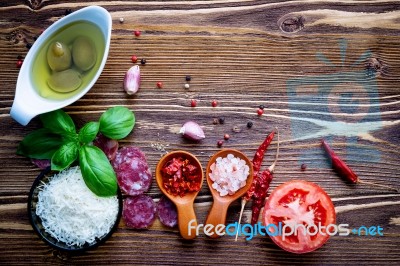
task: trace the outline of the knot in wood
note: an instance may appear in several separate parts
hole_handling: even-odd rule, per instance
[[[374,73],[378,75],[384,75],[386,71],[386,67],[387,68],[380,59],[373,57],[372,57],[368,59],[365,64],[365,67],[368,73]]]
[[[286,33],[294,33],[299,31],[303,29],[305,20],[304,17],[300,16],[285,16],[278,20],[278,23],[280,30]]]
[[[43,0],[29,0],[26,2],[28,2],[30,7],[32,8],[30,9],[37,10],[41,7],[42,1]]]

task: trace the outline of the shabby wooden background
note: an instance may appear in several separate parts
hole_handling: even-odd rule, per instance
[[[400,194],[384,189],[346,183],[332,171],[319,145],[320,137],[330,137],[334,148],[364,180],[399,187],[400,157],[399,153],[400,71],[400,3],[396,1],[345,1],[254,1],[248,0],[178,1],[0,1],[0,164],[0,264],[20,264],[74,263],[85,264],[135,263],[146,264],[232,264],[239,265],[284,264],[366,264],[395,265],[400,263]],[[66,14],[67,9],[77,10],[88,5],[101,5],[112,14],[113,26],[110,53],[104,71],[91,91],[80,100],[65,109],[79,126],[90,120],[96,120],[109,106],[124,105],[135,111],[137,122],[133,132],[121,145],[136,145],[144,151],[153,170],[163,152],[179,149],[187,150],[196,155],[205,167],[210,156],[219,149],[216,144],[228,132],[231,137],[223,146],[239,149],[252,158],[257,147],[274,127],[278,127],[281,134],[281,154],[271,188],[292,179],[304,179],[320,184],[332,198],[337,210],[337,222],[356,227],[378,225],[384,228],[384,237],[361,236],[333,237],[318,251],[303,255],[288,254],[279,248],[267,237],[256,237],[249,242],[242,238],[236,242],[229,235],[215,241],[202,235],[193,241],[183,241],[176,230],[165,229],[158,221],[149,230],[139,231],[127,229],[122,222],[112,238],[95,250],[79,256],[70,256],[54,251],[42,242],[30,226],[26,211],[27,197],[31,184],[40,171],[26,159],[15,155],[17,145],[24,136],[41,125],[37,118],[24,128],[9,117],[18,73],[17,56],[26,56],[28,43],[32,43],[39,32]],[[132,65],[130,58],[133,54],[146,59],[148,64],[141,66],[142,82],[140,91],[134,96],[127,96],[121,87],[125,71]],[[206,139],[199,144],[194,144],[181,138],[177,133],[185,120],[195,120],[204,127]],[[212,200],[205,182],[195,204],[199,223],[204,222]],[[230,207],[227,223],[238,219],[239,205],[238,201]],[[264,169],[272,162],[276,145],[274,140],[263,164]],[[157,200],[161,195],[154,181],[148,194]],[[260,104],[265,106],[265,114],[258,118],[256,111]],[[191,75],[190,89],[184,89],[185,75]],[[213,124],[214,118],[225,117],[225,124]],[[190,99],[199,100],[196,108],[190,108]],[[131,34],[135,29],[143,31],[139,38]],[[245,128],[248,121],[254,121],[253,129]],[[211,107],[211,100],[219,101],[218,108]],[[159,80],[165,85],[161,90],[155,87]],[[244,221],[249,221],[250,211],[247,207]],[[303,162],[308,166],[306,172],[299,169]]]

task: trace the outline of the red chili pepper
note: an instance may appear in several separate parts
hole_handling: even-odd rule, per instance
[[[255,179],[252,180],[255,180],[261,167],[265,153],[266,152],[268,147],[273,139],[275,134],[275,131],[272,131],[266,138],[262,144],[260,145],[255,154],[252,162],[253,164],[253,175]],[[252,196],[249,192],[245,194],[245,198],[246,197],[248,196],[247,200],[249,200]]]
[[[395,188],[388,186],[369,182],[360,180],[360,179],[348,165],[341,159],[335,153],[324,139],[322,139],[321,142],[324,149],[329,156],[331,160],[332,164],[332,168],[338,173],[338,175],[344,178],[350,182],[354,184],[361,183],[387,188],[399,192],[399,190]]]
[[[321,142],[323,147],[328,154],[331,160],[333,169],[337,171],[338,174],[344,178],[352,183],[358,183],[359,179],[357,175],[345,164],[345,162],[340,159],[334,152],[328,144],[323,138]]]
[[[241,209],[239,219],[239,224],[240,224],[245,205],[249,199],[253,199],[251,224],[257,223],[261,208],[265,200],[270,183],[272,181],[274,168],[277,162],[279,154],[279,131],[277,131],[278,135],[277,151],[274,163],[266,170],[261,173],[259,173],[263,159],[265,153],[273,138],[274,138],[275,132],[273,131],[268,135],[264,141],[259,147],[254,156],[253,161],[253,182],[250,188],[242,198],[241,205]],[[236,235],[236,241],[238,236],[238,231]]]

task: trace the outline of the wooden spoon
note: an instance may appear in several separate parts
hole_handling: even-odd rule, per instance
[[[251,185],[253,180],[253,169],[252,162],[244,154],[237,150],[231,149],[224,149],[213,155],[209,162],[206,169],[206,179],[212,195],[213,197],[213,204],[209,212],[205,225],[210,224],[214,226],[210,230],[211,234],[206,234],[212,238],[217,238],[221,236],[221,233],[215,233],[219,230],[222,230],[221,226],[215,227],[220,224],[225,225],[226,220],[226,216],[228,208],[231,203],[239,198],[244,195]],[[210,178],[209,175],[211,171],[210,169],[211,165],[215,162],[218,157],[226,158],[228,154],[233,154],[234,156],[244,160],[249,167],[249,175],[247,178],[246,185],[237,191],[232,195],[221,196],[217,190],[212,187],[213,182]]]
[[[196,236],[197,221],[193,206],[194,201],[198,193],[199,192],[191,192],[186,194],[182,197],[169,194],[163,186],[162,169],[168,161],[174,158],[182,157],[189,160],[192,164],[198,168],[198,174],[201,175],[200,188],[202,187],[204,177],[203,170],[201,164],[197,158],[193,155],[187,152],[183,151],[174,151],[167,154],[161,158],[157,165],[156,170],[156,178],[157,184],[161,191],[176,205],[178,214],[178,224],[181,236],[185,239],[194,239]],[[190,222],[190,230],[188,226]]]

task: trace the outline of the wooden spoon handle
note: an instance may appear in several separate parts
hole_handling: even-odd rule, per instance
[[[181,236],[185,239],[193,239],[196,237],[197,219],[194,211],[193,204],[188,204],[178,205],[177,203],[178,219],[178,224]]]
[[[229,204],[223,203],[219,201],[214,199],[214,201],[207,217],[205,224],[205,231],[208,224],[214,225],[213,226],[211,230],[211,234],[206,234],[210,237],[213,238],[217,238],[221,236],[221,235],[216,233],[216,230],[220,232],[225,230],[226,229],[222,230],[222,225],[224,225],[225,226],[227,211]]]

